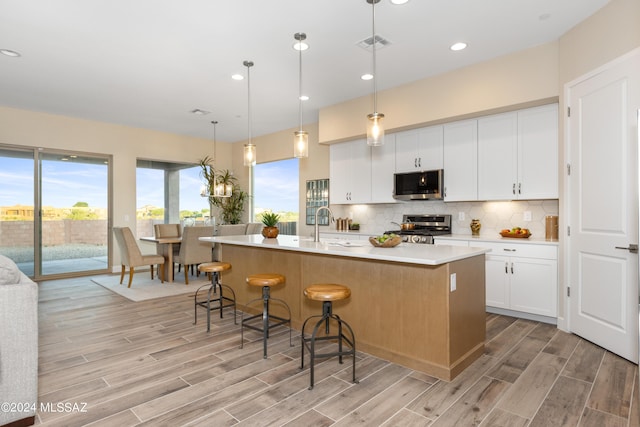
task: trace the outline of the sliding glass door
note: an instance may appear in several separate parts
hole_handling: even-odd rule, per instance
[[[0,253],[14,260],[24,273],[36,279],[60,277],[108,271],[109,233],[109,157],[84,153],[58,152],[51,150],[20,150],[0,147],[0,174],[4,175],[5,182],[11,182],[0,191]]]
[[[24,273],[32,277],[35,277],[34,222],[35,177],[34,150],[5,149],[0,146],[0,180],[3,184],[0,188],[0,254],[12,259]]]

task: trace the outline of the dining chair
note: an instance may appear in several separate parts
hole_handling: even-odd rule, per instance
[[[212,246],[210,242],[203,242],[198,239],[201,237],[209,237],[213,235],[214,230],[214,226],[190,226],[184,228],[182,234],[182,239],[178,255],[174,259],[175,262],[184,266],[185,278],[185,284],[188,284],[189,266],[212,261]]]
[[[175,237],[181,237],[182,233],[182,228],[180,224],[154,224],[154,235],[156,238]],[[177,257],[180,248],[180,244],[173,244],[173,258]],[[164,250],[161,244],[156,244],[156,253],[159,255],[164,255],[163,250]],[[171,266],[168,268],[172,268],[175,266]]]
[[[125,272],[125,267],[129,267],[129,276],[128,287],[130,288],[132,283],[135,267],[149,265],[151,270],[151,277],[153,280],[154,274],[154,265],[159,265],[160,277],[163,284],[164,280],[164,269],[160,267],[164,265],[164,257],[161,255],[143,255],[140,250],[133,234],[129,227],[114,227],[113,229],[116,240],[120,250],[121,264],[121,270],[120,285],[123,281]]]

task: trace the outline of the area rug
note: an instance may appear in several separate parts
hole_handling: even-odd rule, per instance
[[[205,276],[197,278],[190,278],[189,285],[185,285],[184,280],[179,280],[171,283],[167,282],[161,283],[159,279],[150,280],[149,272],[142,272],[134,275],[131,288],[127,288],[128,278],[128,273],[126,274],[122,284],[119,283],[120,279],[120,274],[113,275],[97,276],[91,279],[93,282],[115,293],[135,302],[164,297],[185,294],[193,295],[198,288],[204,284],[209,283]]]

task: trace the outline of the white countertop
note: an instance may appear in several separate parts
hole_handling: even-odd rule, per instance
[[[259,235],[235,235],[226,236],[200,237],[201,241],[213,242],[234,245],[276,249],[330,255],[426,265],[438,265],[479,255],[489,252],[489,249],[483,248],[452,246],[446,245],[444,246],[402,243],[392,248],[381,248],[373,247],[367,240],[358,240],[350,241],[330,239],[323,239],[319,242],[314,242],[312,238],[299,236],[280,235],[275,239],[266,239]]]
[[[497,242],[513,244],[537,244],[557,246],[559,244],[558,240],[549,240],[533,235],[528,238],[513,238],[503,237],[498,234],[494,235],[488,235],[472,236],[468,234],[452,234],[448,235],[434,236],[438,239],[445,240],[465,240],[470,242],[470,244],[474,244],[474,242]]]

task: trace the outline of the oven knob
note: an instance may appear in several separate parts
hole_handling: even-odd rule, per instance
[[[428,238],[426,237],[428,236],[421,236],[421,243],[427,243]]]
[[[411,242],[414,243],[420,243],[420,236],[414,235],[415,236],[411,236]]]
[[[409,237],[407,236],[402,236],[402,242],[407,242],[409,241]]]

